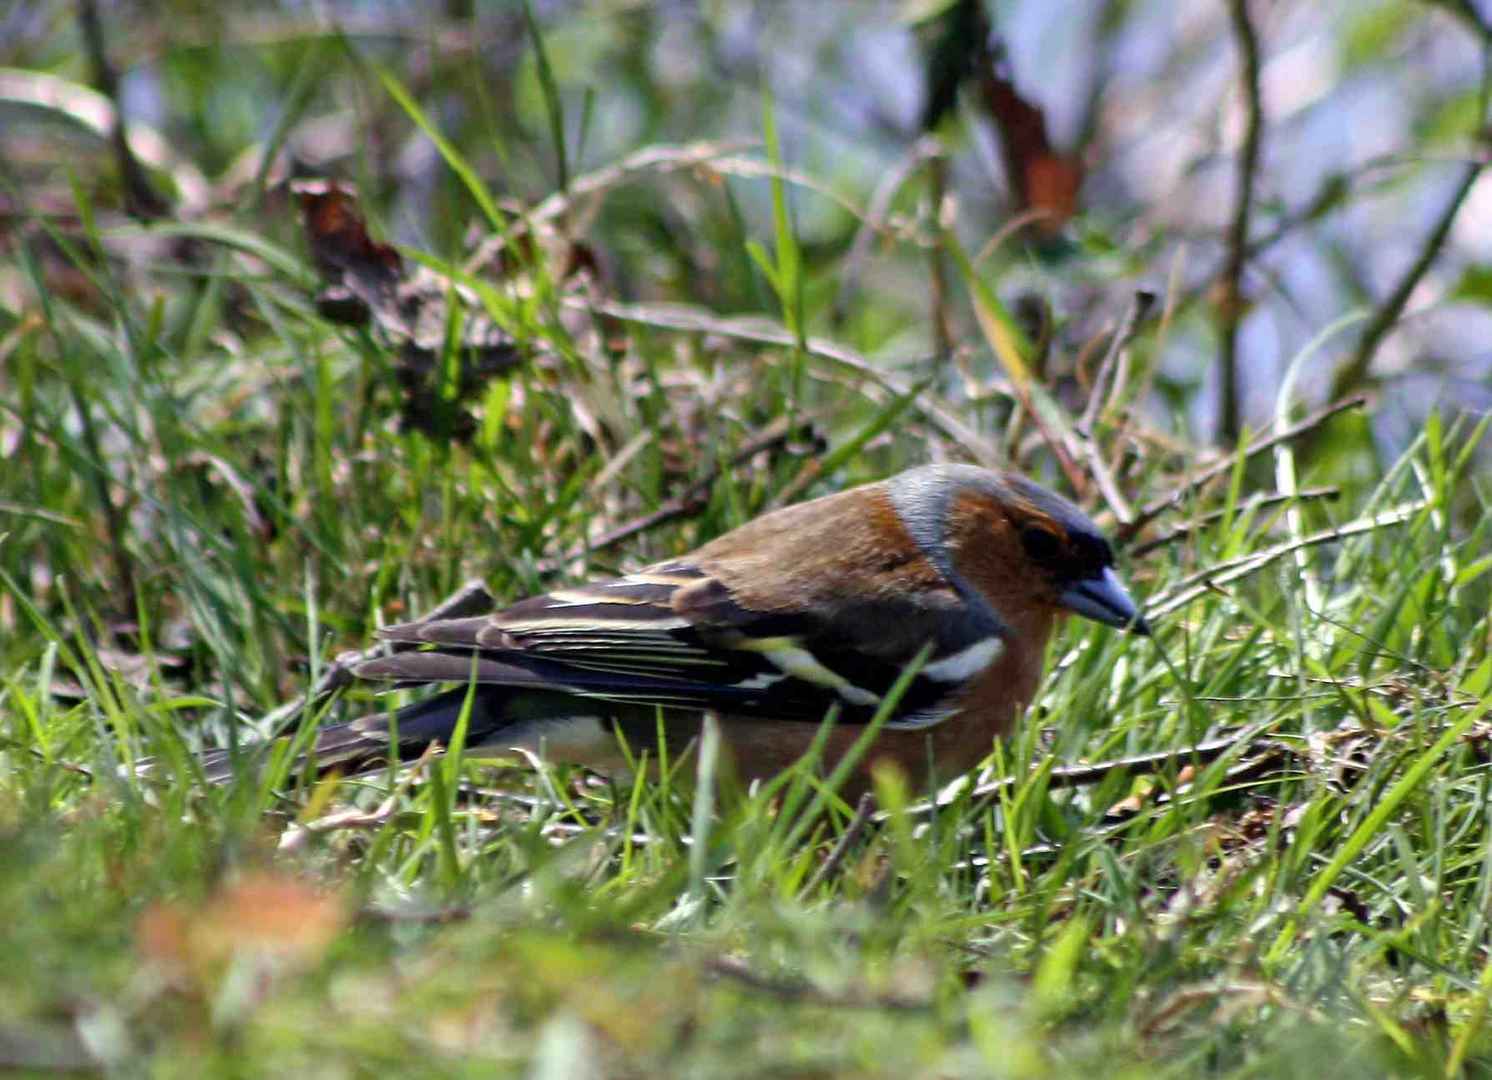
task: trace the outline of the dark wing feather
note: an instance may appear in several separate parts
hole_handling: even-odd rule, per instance
[[[672,562],[625,577],[536,596],[490,616],[405,624],[388,628],[382,636],[398,645],[423,647],[366,662],[357,668],[358,676],[402,682],[480,682],[558,691],[618,702],[716,710],[786,719],[818,720],[835,704],[847,722],[868,721],[908,662],[931,641],[929,667],[991,639],[991,630],[954,610],[930,610],[909,600],[873,600],[838,627],[811,613],[755,612],[734,603],[723,584],[693,566]],[[941,719],[940,704],[954,687],[947,678],[918,677],[900,701],[895,726],[923,726]]]

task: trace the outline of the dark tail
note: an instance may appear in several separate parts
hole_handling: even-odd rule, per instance
[[[310,751],[293,771],[298,771],[310,760],[318,775],[337,770],[349,775],[385,766],[391,755],[391,737],[396,730],[400,761],[413,761],[435,741],[448,746],[468,697],[472,699],[465,744],[475,747],[509,724],[508,699],[512,694],[503,687],[480,686],[470,693],[467,687],[453,688],[395,711],[392,724],[387,713],[373,714],[320,730]],[[242,747],[235,752],[224,749],[208,751],[198,757],[205,778],[214,783],[224,783],[262,763],[269,743]]]

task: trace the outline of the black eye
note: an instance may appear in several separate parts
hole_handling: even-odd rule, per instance
[[[1102,537],[1080,534],[1074,534],[1072,540],[1073,558],[1084,573],[1097,573],[1114,564],[1113,554],[1108,544]]]
[[[1039,562],[1050,561],[1058,555],[1061,545],[1056,535],[1047,528],[1034,525],[1028,525],[1022,528],[1020,535],[1023,546],[1030,557]]]

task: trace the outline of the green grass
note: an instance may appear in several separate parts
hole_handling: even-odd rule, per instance
[[[1011,783],[921,806],[913,778],[879,777],[880,818],[854,830],[829,873],[821,872],[855,813],[808,762],[763,792],[697,790],[693,762],[663,762],[658,781],[610,783],[574,770],[484,766],[453,753],[402,773],[316,783],[289,758],[225,788],[203,784],[189,754],[384,706],[364,689],[262,722],[381,625],[422,611],[477,574],[503,599],[686,550],[778,502],[868,480],[929,459],[1003,446],[1017,408],[1003,391],[977,406],[947,402],[957,378],[927,359],[875,378],[818,345],[840,264],[799,249],[782,183],[772,184],[772,255],[759,236],[748,249],[781,303],[774,347],[723,319],[683,331],[659,309],[604,316],[537,244],[506,278],[453,274],[520,346],[524,364],[455,401],[463,315],[449,319],[436,392],[475,421],[464,443],[410,429],[387,339],[318,316],[309,261],[263,221],[169,229],[200,246],[190,262],[116,255],[142,229],[101,223],[58,238],[59,253],[16,257],[35,303],[0,326],[6,392],[0,413],[0,896],[8,961],[0,975],[0,1066],[165,1075],[1337,1076],[1490,1074],[1492,688],[1487,489],[1475,466],[1481,432],[1432,423],[1397,461],[1378,462],[1357,419],[1339,418],[1309,453],[1274,461],[1288,485],[1335,484],[1338,498],[1253,504],[1272,470],[1243,467],[1161,517],[1141,537],[1198,526],[1124,565],[1158,627],[1153,642],[1074,622],[1054,644],[1040,701],[980,778]],[[1141,506],[1183,485],[1199,451],[1133,420],[1099,427],[1128,500]],[[1055,768],[1185,749],[1234,730],[1245,733],[1232,754],[1064,786]],[[639,520],[698,484],[698,505],[617,545],[550,563],[612,527]],[[489,222],[510,220],[450,145],[441,149]],[[1061,475],[1038,437],[1011,440],[1020,462],[1057,486]],[[784,415],[802,423],[740,464],[736,454]],[[88,275],[81,295],[56,286],[64,270]],[[963,258],[977,297],[995,294]],[[980,434],[972,447],[940,415]]]

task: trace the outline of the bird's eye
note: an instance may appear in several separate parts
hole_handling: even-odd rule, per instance
[[[1044,562],[1056,557],[1060,548],[1060,543],[1056,535],[1049,529],[1034,525],[1023,526],[1020,534],[1022,543],[1028,555],[1038,562]]]

